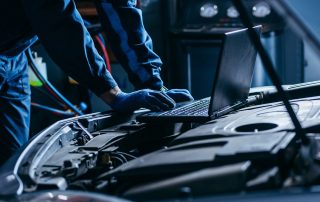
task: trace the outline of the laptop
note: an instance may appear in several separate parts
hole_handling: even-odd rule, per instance
[[[180,103],[172,110],[160,112],[150,112],[137,116],[137,120],[141,122],[158,122],[162,121],[179,122],[193,122],[202,123],[216,118],[238,109],[242,107],[246,104],[253,75],[254,66],[256,60],[257,52],[249,37],[248,28],[225,33],[222,42],[222,46],[218,60],[218,65],[214,75],[213,84],[210,97],[204,98],[199,100],[186,103]],[[257,26],[253,28],[260,34],[261,30],[261,26]],[[203,86],[204,89],[209,86]]]

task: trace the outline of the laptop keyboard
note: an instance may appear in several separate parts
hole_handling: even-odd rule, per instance
[[[161,116],[196,116],[194,115],[201,116],[208,116],[208,111],[210,100],[209,98],[205,98],[207,99],[202,99],[194,102],[190,104],[185,105],[176,109],[170,110],[172,111],[167,111],[161,114]]]

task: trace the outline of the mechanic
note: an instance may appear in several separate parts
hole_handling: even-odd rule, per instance
[[[152,50],[152,41],[144,29],[142,22],[141,11],[135,7],[136,2],[132,0],[116,0],[112,1],[102,0],[96,2],[100,11],[103,15],[103,20],[105,27],[110,33],[109,37],[116,54],[128,73],[130,79],[137,90],[131,93],[123,93],[111,75],[106,69],[106,65],[98,53],[78,11],[73,0],[3,0],[0,14],[1,20],[0,25],[1,29],[0,34],[0,154],[0,164],[6,161],[10,155],[28,141],[28,136],[30,117],[30,91],[25,50],[39,39],[52,59],[69,75],[90,89],[114,109],[120,111],[131,111],[143,107],[153,110],[165,110],[175,107],[175,101],[185,101],[194,99],[187,90],[180,89],[164,90],[160,74],[161,60]]]

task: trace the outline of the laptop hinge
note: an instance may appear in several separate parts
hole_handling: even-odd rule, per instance
[[[215,119],[231,112],[239,109],[246,105],[248,101],[246,100],[242,101],[239,101],[232,105],[233,106],[228,106],[224,108],[223,108],[220,110],[218,110],[211,115],[210,117],[211,119]]]

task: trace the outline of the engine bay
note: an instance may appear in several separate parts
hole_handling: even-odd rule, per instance
[[[317,184],[318,174],[316,167],[311,161],[317,161],[317,153],[319,134],[319,117],[320,97],[307,98],[292,101],[292,105],[307,133],[308,137],[314,145],[312,150],[301,145],[301,141],[296,134],[283,105],[278,102],[247,107],[204,124],[186,123],[159,123],[151,124],[137,122],[134,117],[142,111],[126,116],[107,113],[92,114],[57,122],[34,138],[24,151],[20,158],[17,174],[23,183],[23,192],[31,192],[51,189],[89,191],[112,195],[131,200],[152,200],[181,199],[220,195],[228,193],[250,193],[256,191],[279,190],[302,186]],[[309,164],[304,165],[306,151],[309,158]]]

